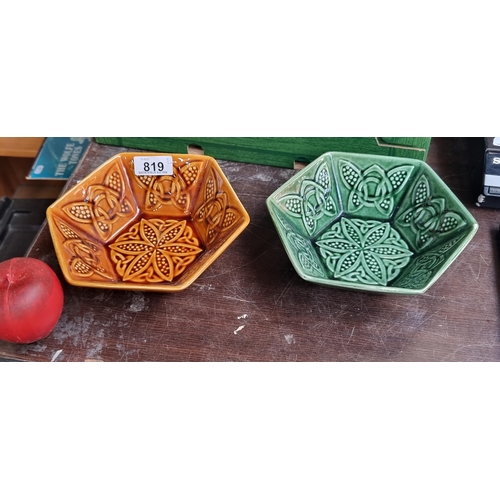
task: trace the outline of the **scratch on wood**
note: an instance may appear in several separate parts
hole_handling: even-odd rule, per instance
[[[489,263],[484,257],[481,253],[480,256],[480,257],[488,266],[489,264]]]
[[[195,287],[199,287],[202,291],[207,290],[214,290],[215,288],[215,286],[211,284],[199,284],[195,283],[191,286]]]
[[[253,303],[253,301],[251,301],[243,299],[236,297],[226,296],[224,296],[222,297],[230,300],[234,300],[249,303]]]
[[[441,358],[441,361],[446,361],[451,359],[451,360],[455,359],[455,355],[460,351],[462,351],[467,347],[465,346],[459,346],[450,353],[445,356]]]
[[[421,322],[416,325],[415,328],[420,328],[423,324],[427,322],[433,317],[437,315],[439,311],[437,311],[433,313],[424,318]]]
[[[54,362],[57,358],[62,352],[62,349],[60,349],[56,351],[52,357],[51,362]]]
[[[245,325],[243,325],[239,326],[236,330],[235,329],[233,333],[236,335],[237,335],[239,331],[241,331],[244,327],[245,329]]]
[[[354,332],[355,328],[355,326],[353,326],[351,333],[348,340],[347,344],[349,344]]]
[[[290,288],[292,283],[296,278],[296,276],[293,276],[287,284],[278,298],[275,302],[275,305],[283,298]]]

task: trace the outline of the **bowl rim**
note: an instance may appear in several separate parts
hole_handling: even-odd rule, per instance
[[[285,182],[266,198],[266,206],[288,257],[298,275],[306,281],[316,284],[355,291],[395,294],[417,295],[425,293],[449,268],[470,242],[479,229],[479,224],[468,209],[451,189],[426,161],[417,159],[399,157],[335,151],[329,151],[319,156]],[[277,221],[274,211],[282,212],[277,203],[277,198],[290,186],[296,183],[298,178],[319,165],[325,157],[344,157],[354,160],[358,158],[375,160],[380,159],[394,162],[401,161],[421,168],[432,177],[433,182],[435,182],[446,191],[446,196],[452,199],[455,204],[462,210],[461,214],[466,217],[467,226],[464,230],[465,235],[448,256],[446,266],[437,271],[426,285],[417,289],[413,289],[383,285],[375,285],[343,281],[313,276],[303,272],[297,260],[297,256],[290,251],[289,247],[285,242],[285,231]]]
[[[46,210],[46,215],[49,231],[59,266],[66,280],[70,285],[79,287],[134,291],[149,292],[174,292],[183,291],[194,283],[226,250],[241,234],[250,223],[250,216],[216,159],[208,155],[139,151],[125,151],[116,154],[97,166],[88,174],[60,195]],[[233,196],[239,204],[238,208],[242,216],[240,221],[235,229],[220,246],[217,251],[205,258],[199,272],[195,272],[178,286],[170,283],[137,283],[118,281],[112,282],[84,281],[73,278],[66,266],[61,264],[65,262],[62,250],[56,242],[56,224],[54,220],[55,212],[62,200],[69,196],[83,183],[90,181],[96,174],[98,170],[103,169],[118,158],[122,159],[124,155],[159,156],[188,157],[194,159],[208,160],[216,169],[224,184],[230,187]],[[102,245],[108,246],[108,242]],[[119,236],[117,234],[113,239]]]

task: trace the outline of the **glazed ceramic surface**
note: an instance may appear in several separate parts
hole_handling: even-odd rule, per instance
[[[323,155],[300,171],[267,199],[268,209],[287,253],[298,274],[304,279],[323,285],[378,292],[410,294],[424,293],[450,265],[470,241],[478,229],[478,224],[456,196],[425,162],[411,159],[334,152]]]
[[[147,291],[177,291],[187,288],[230,245],[249,223],[249,216],[216,161],[209,156],[141,152],[119,154],[111,158],[61,197],[47,209],[47,217],[51,235],[62,271],[67,281],[72,285]],[[172,175],[135,175],[133,159],[137,157],[172,156]]]

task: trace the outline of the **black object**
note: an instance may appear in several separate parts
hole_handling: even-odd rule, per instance
[[[483,171],[481,185],[482,191],[477,198],[476,205],[480,207],[493,208],[500,208],[500,137],[496,137],[494,138],[485,138],[485,150],[483,164]]]
[[[0,197],[0,262],[16,257],[22,257],[26,254],[34,239],[45,220],[47,207],[55,201],[51,199],[13,199],[6,197]]]

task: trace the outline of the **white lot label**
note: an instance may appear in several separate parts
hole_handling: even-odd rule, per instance
[[[134,171],[137,176],[166,175],[173,175],[173,161],[171,156],[136,156],[134,159]]]

